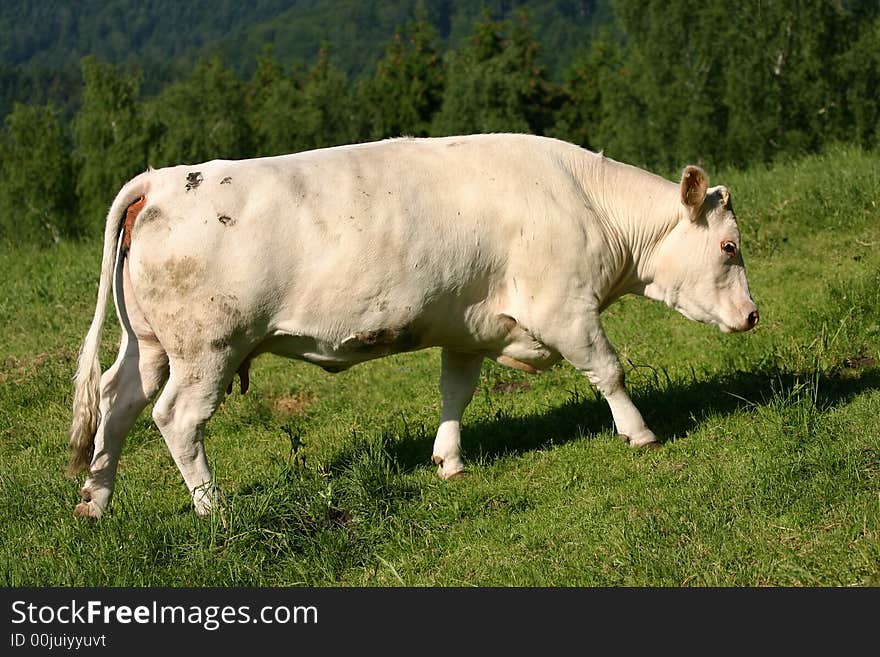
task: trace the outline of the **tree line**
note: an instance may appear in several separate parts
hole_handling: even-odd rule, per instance
[[[0,130],[0,240],[46,244],[69,237],[99,235],[111,199],[125,181],[148,167],[262,156],[403,135],[430,136],[484,132],[527,132],[560,138],[649,169],[670,173],[687,163],[740,166],[818,150],[832,142],[850,142],[871,150],[880,143],[880,8],[876,2],[746,0],[739,3],[617,0],[614,27],[602,33],[578,54],[559,82],[553,82],[541,62],[542,44],[536,39],[525,11],[505,21],[484,13],[464,48],[442,53],[435,27],[422,15],[392,36],[372,76],[353,80],[331,63],[331,44],[324,44],[314,66],[284,65],[268,47],[258,59],[251,78],[240,77],[217,56],[200,62],[189,76],[144,99],[142,78],[89,55],[81,60],[82,92],[80,107],[69,122],[51,105],[15,105]]]

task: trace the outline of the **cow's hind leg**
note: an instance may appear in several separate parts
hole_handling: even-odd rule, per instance
[[[94,440],[94,449],[88,476],[81,491],[82,500],[74,510],[74,516],[98,518],[107,507],[113,494],[118,464],[125,437],[138,416],[157,392],[168,375],[168,359],[160,345],[153,340],[139,340],[123,331],[119,354],[116,361],[101,377],[100,392],[100,420]]]
[[[439,477],[448,479],[461,473],[464,469],[460,451],[460,426],[463,413],[472,398],[479,375],[483,356],[463,353],[443,349],[441,355],[441,367],[440,386],[442,401],[442,415],[433,448],[432,460],[437,464]]]
[[[189,490],[195,511],[199,515],[207,515],[218,501],[203,442],[205,425],[222,401],[225,387],[233,372],[222,363],[205,360],[194,366],[186,362],[171,360],[169,380],[153,408],[153,417],[180,472]]]

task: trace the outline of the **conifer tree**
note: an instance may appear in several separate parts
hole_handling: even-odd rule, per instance
[[[548,121],[548,84],[543,68],[536,63],[539,47],[529,30],[527,15],[521,14],[513,25],[505,21],[494,21],[488,12],[484,12],[482,20],[475,25],[470,45],[461,52],[451,57],[448,69],[447,83],[442,106],[433,123],[432,130],[433,134],[458,134],[476,132],[541,132]]]
[[[320,50],[317,63],[308,71],[301,85],[300,99],[291,115],[292,131],[295,141],[292,148],[296,151],[332,146],[358,141],[363,131],[362,124],[363,116],[356,111],[353,94],[345,74],[336,68],[330,61],[330,45],[324,42]]]
[[[253,136],[255,156],[277,155],[296,151],[303,143],[302,136],[297,132],[301,128],[294,114],[298,112],[303,101],[301,84],[306,75],[297,69],[289,73],[278,63],[271,48],[267,48],[258,60],[256,72],[248,85],[247,96],[247,114]]]
[[[563,87],[564,101],[556,113],[554,126],[548,131],[549,135],[595,150],[602,150],[608,146],[607,126],[603,124],[603,108],[607,108],[610,100],[605,97],[613,92],[609,88],[609,77],[616,75],[620,65],[617,47],[606,33],[599,36],[590,45],[589,50],[579,52],[576,58],[565,71]]]
[[[374,139],[399,135],[427,136],[430,131],[431,120],[441,106],[444,83],[444,72],[437,48],[437,33],[422,12],[416,20],[408,25],[405,35],[397,32],[386,47],[385,58],[378,63],[374,78],[362,87],[361,95],[368,110],[370,137]]]

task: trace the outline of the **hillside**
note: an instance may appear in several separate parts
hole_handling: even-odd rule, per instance
[[[256,0],[246,3],[221,0],[211,3],[210,11],[200,4],[155,0],[147,2],[90,0],[65,6],[45,1],[8,0],[0,4],[0,116],[9,112],[13,102],[44,102],[51,100],[64,107],[75,105],[79,89],[79,59],[88,54],[144,73],[144,93],[157,93],[164,85],[187,74],[199,60],[218,53],[237,73],[250,75],[257,57],[268,43],[282,62],[312,65],[323,42],[330,43],[333,64],[354,78],[371,72],[395,31],[414,19],[423,5],[444,46],[453,47],[467,39],[485,6],[496,18],[507,18],[526,6],[538,40],[548,45],[542,58],[553,76],[558,76],[580,47],[584,46],[597,26],[611,23],[610,0],[551,1],[447,0],[425,3],[414,0],[322,0]]]

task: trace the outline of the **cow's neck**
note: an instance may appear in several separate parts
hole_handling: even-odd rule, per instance
[[[658,247],[671,232],[682,216],[682,207],[679,196],[679,186],[661,177],[632,166],[602,157],[594,160],[593,166],[587,167],[584,173],[592,178],[584,187],[591,190],[607,244],[607,249],[615,276],[609,279],[602,304],[602,309],[624,294],[651,295],[646,293],[655,276],[654,256]]]

